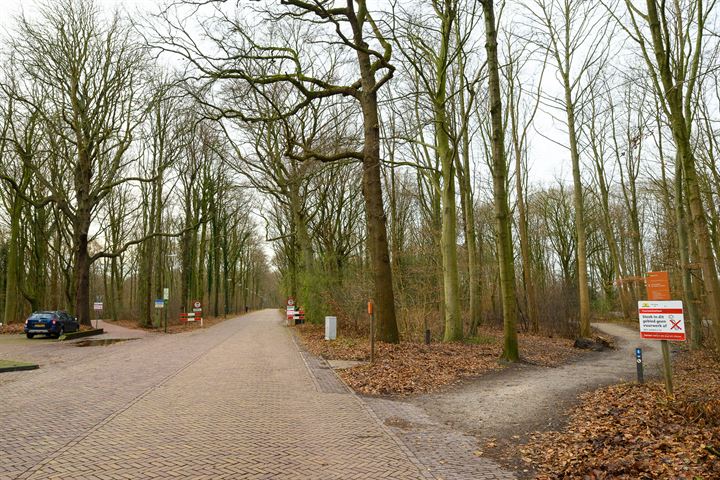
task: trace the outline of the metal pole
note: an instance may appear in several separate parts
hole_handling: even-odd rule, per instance
[[[636,355],[637,377],[639,385],[644,383],[643,363],[642,356],[642,349],[638,347],[635,351]]]
[[[368,301],[368,309],[370,314],[371,320],[371,334],[370,332],[371,340],[371,349],[370,362],[374,364],[375,350],[375,335],[374,328],[375,330],[374,314],[374,310],[372,301]]]
[[[671,397],[673,396],[672,371],[668,341],[666,340],[661,340],[661,344],[663,357],[664,369],[664,374],[667,394]]]

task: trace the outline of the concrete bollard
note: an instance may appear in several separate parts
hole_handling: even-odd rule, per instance
[[[325,340],[335,340],[337,335],[337,318],[333,316],[325,316]]]

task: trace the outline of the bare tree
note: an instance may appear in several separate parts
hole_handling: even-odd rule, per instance
[[[137,107],[144,88],[143,76],[146,65],[144,48],[132,40],[132,31],[117,15],[108,21],[102,21],[92,0],[64,0],[42,9],[38,21],[21,17],[11,46],[18,61],[19,77],[23,79],[19,86],[4,85],[7,94],[16,102],[34,110],[48,133],[52,154],[46,163],[50,176],[38,162],[25,162],[33,171],[33,177],[49,195],[34,204],[38,206],[54,202],[72,224],[74,265],[73,282],[76,314],[82,323],[89,324],[89,278],[90,266],[94,259],[89,252],[88,236],[95,208],[116,186],[128,180],[117,175],[127,161],[133,133],[143,119]]]
[[[706,22],[717,2],[712,0],[706,3],[702,0],[677,1],[670,3],[646,0],[644,12],[632,0],[625,0],[630,26],[623,25],[628,34],[639,46],[662,110],[669,123],[677,153],[676,160],[680,165],[675,177],[681,174],[686,188],[691,223],[694,230],[708,303],[708,312],[711,319],[717,348],[720,349],[720,282],[709,232],[706,212],[702,196],[696,158],[692,144],[692,131],[694,115],[694,99],[703,67],[704,42],[706,34]]]
[[[320,99],[337,96],[353,98],[360,105],[364,139],[361,151],[341,149],[330,154],[305,148],[300,144],[294,154],[305,160],[332,161],[353,158],[364,164],[362,180],[368,233],[367,240],[372,261],[378,322],[378,338],[397,343],[398,337],[392,279],[382,194],[382,179],[380,169],[380,131],[378,111],[378,90],[392,78],[395,68],[391,65],[392,48],[378,28],[365,0],[349,0],[341,7],[328,0],[281,0],[281,7],[259,12],[262,17],[279,24],[286,22],[303,22],[311,28],[319,27],[321,49],[296,50],[291,43],[283,42],[279,31],[267,42],[260,40],[254,28],[228,16],[222,7],[223,0],[202,2],[216,7],[217,21],[204,30],[217,51],[207,53],[201,50],[180,18],[167,9],[162,15],[166,32],[155,31],[161,48],[183,57],[195,67],[202,87],[221,89],[222,82],[234,84],[234,88],[229,91],[232,96],[278,84],[287,85],[297,101],[289,110],[277,110],[275,118],[287,118]],[[333,44],[347,52],[346,61],[353,55],[358,77],[345,83],[338,83],[339,78],[331,72],[320,72],[328,46]],[[216,118],[238,118],[249,122],[263,120],[252,112],[240,111],[218,102],[205,104]],[[302,64],[309,59],[318,61],[312,66]],[[305,43],[313,45],[306,35]]]
[[[507,168],[503,115],[498,56],[497,25],[492,0],[479,0],[482,5],[485,22],[486,49],[489,86],[489,102],[491,130],[493,187],[496,219],[497,223],[497,239],[498,261],[504,325],[504,348],[501,358],[513,362],[519,360],[518,344],[516,327],[517,317],[515,271],[511,225],[512,221],[508,201]]]

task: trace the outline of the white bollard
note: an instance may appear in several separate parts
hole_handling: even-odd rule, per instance
[[[337,321],[336,317],[332,316],[325,316],[325,340],[335,340],[337,333]]]

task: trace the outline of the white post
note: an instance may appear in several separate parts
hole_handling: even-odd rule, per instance
[[[333,316],[325,316],[325,340],[335,340],[337,335],[337,318]]]

